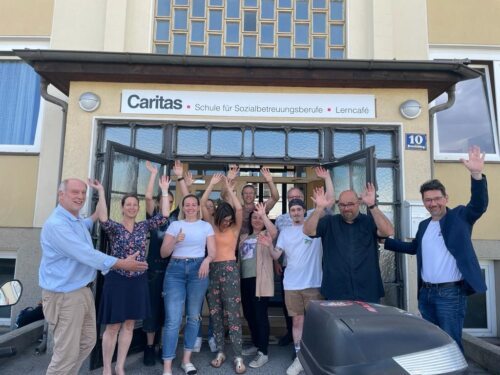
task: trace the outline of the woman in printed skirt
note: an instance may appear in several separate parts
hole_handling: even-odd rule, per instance
[[[221,367],[226,357],[224,351],[224,316],[227,315],[230,337],[235,355],[234,360],[234,369],[237,374],[245,373],[246,369],[242,357],[242,331],[240,311],[241,307],[240,284],[239,267],[236,260],[236,246],[242,223],[242,207],[234,191],[234,187],[223,174],[214,174],[201,200],[203,216],[206,221],[210,220],[209,212],[206,208],[206,202],[215,185],[224,180],[231,204],[223,202],[218,205],[213,218],[213,228],[215,235],[216,251],[215,258],[210,265],[210,281],[208,295],[208,300],[210,315],[212,319],[214,336],[216,341],[218,352],[215,358],[211,361],[211,365],[217,368]]]
[[[277,230],[273,224],[267,216],[264,203],[259,203],[250,215],[248,234],[240,235],[239,250],[239,256],[241,268],[241,289],[243,312],[249,327],[253,345],[243,350],[243,355],[255,355],[255,358],[248,365],[253,368],[259,368],[268,362],[268,347],[270,330],[268,316],[268,306],[270,298],[274,295],[274,283],[273,260],[270,254],[269,247],[259,240],[261,235],[268,234],[274,240],[277,235]]]
[[[103,375],[112,375],[111,363],[117,340],[118,344],[117,358],[115,369],[117,375],[125,375],[124,366],[126,357],[133,334],[135,320],[141,320],[149,316],[150,304],[146,272],[132,272],[120,270],[110,270],[105,276],[98,316],[98,323],[107,325],[102,338],[103,364]],[[107,209],[103,186],[95,179],[88,184],[99,192],[99,201],[96,210],[103,229],[108,237],[111,250],[110,254],[118,258],[123,259],[132,254],[137,254],[137,260],[145,261],[146,255],[147,234],[151,230],[165,224],[169,215],[169,199],[163,199],[160,213],[145,221],[136,222],[136,218],[139,211],[139,198],[135,195],[129,194],[124,196],[121,201],[122,213],[122,222],[116,222],[108,218]],[[159,183],[163,195],[168,196],[169,177],[162,176]]]
[[[184,331],[184,349],[181,367],[186,374],[191,375],[197,374],[197,370],[191,361],[191,356],[197,336],[201,319],[200,312],[202,304],[208,285],[209,264],[215,258],[215,241],[212,226],[208,223],[201,220],[199,199],[195,195],[189,194],[183,198],[180,218],[181,220],[171,223],[167,230],[160,250],[162,257],[172,256],[166,270],[164,282],[164,300],[166,317],[163,336],[163,347],[164,375],[172,375],[172,362],[175,356],[184,307],[186,312],[186,323]],[[205,246],[207,250],[207,256],[205,256]]]

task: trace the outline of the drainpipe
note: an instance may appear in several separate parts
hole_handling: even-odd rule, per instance
[[[49,94],[47,90],[49,84],[43,77],[40,82],[41,88],[41,94],[42,98],[49,102],[61,107],[63,116],[62,125],[61,136],[61,140],[59,160],[59,167],[58,174],[57,187],[61,183],[62,176],[63,158],[64,154],[65,138],[67,118],[67,114],[68,106],[67,102]],[[57,197],[56,199],[56,206],[57,204]]]
[[[447,102],[434,106],[429,109],[430,131],[430,137],[429,142],[431,158],[431,179],[435,178],[434,177],[434,115],[439,112],[447,109],[453,106],[456,98],[455,94],[456,90],[456,85],[454,85],[447,90],[448,99]]]

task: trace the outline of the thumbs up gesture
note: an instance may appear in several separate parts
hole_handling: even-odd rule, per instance
[[[182,230],[182,227],[176,237],[176,242],[180,242],[184,240],[185,239],[185,235]]]

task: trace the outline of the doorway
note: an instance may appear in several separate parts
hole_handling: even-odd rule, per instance
[[[315,177],[312,166],[321,165],[330,169],[337,197],[342,190],[353,189],[360,192],[367,182],[379,183],[379,206],[394,223],[397,231],[399,226],[399,167],[397,133],[394,129],[380,129],[373,131],[364,127],[357,129],[351,126],[347,129],[339,127],[311,128],[301,133],[306,147],[313,147],[313,158],[308,150],[300,152],[310,157],[290,158],[298,147],[297,132],[284,135],[285,145],[277,147],[278,151],[285,150],[283,155],[271,151],[264,157],[256,157],[257,149],[255,144],[248,150],[245,141],[250,139],[268,143],[281,137],[283,129],[278,125],[261,129],[257,127],[230,129],[219,127],[212,129],[200,129],[184,124],[174,125],[163,123],[128,124],[104,123],[100,125],[96,153],[95,176],[106,183],[111,219],[119,213],[119,197],[128,192],[137,193],[143,199],[148,176],[144,161],[149,160],[159,166],[160,174],[169,174],[173,159],[178,158],[184,162],[185,168],[193,174],[194,180],[192,191],[198,195],[203,194],[208,176],[218,172],[227,172],[228,163],[237,163],[240,167],[239,184],[253,183],[257,190],[257,200],[265,200],[270,194],[259,172],[262,166],[270,168],[281,198],[270,214],[272,220],[286,211],[286,191],[294,185],[303,190],[308,208],[312,208],[310,197],[314,188],[322,182]],[[403,286],[398,257],[391,253],[386,254],[381,251],[381,267],[386,293],[389,297],[385,303],[403,308]],[[221,141],[229,141],[224,138],[228,133],[230,138],[241,134],[239,154],[225,156],[211,155],[210,151],[219,152]],[[144,342],[139,321],[131,350],[140,350]],[[93,354],[91,365],[95,368],[102,362],[99,342]],[[106,245],[97,232],[96,239],[100,244],[102,250],[106,252]],[[96,304],[100,297],[101,280],[97,288]],[[182,198],[173,188],[177,203]],[[145,213],[140,214],[138,220],[145,218]],[[213,198],[218,199],[218,194],[215,190]],[[318,133],[317,139],[311,136]]]

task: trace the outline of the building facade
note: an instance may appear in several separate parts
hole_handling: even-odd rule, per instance
[[[369,3],[361,0],[197,0],[166,0],[46,1],[31,2],[0,2],[0,97],[2,109],[23,105],[1,115],[0,173],[2,181],[0,228],[0,270],[4,278],[15,276],[26,286],[21,304],[0,315],[5,324],[23,307],[35,304],[40,297],[37,270],[40,256],[39,235],[41,226],[56,204],[57,182],[62,178],[91,176],[106,181],[111,199],[111,215],[119,213],[116,201],[123,192],[144,193],[146,176],[143,161],[150,159],[167,169],[174,158],[182,159],[196,178],[193,190],[202,192],[207,174],[224,170],[228,162],[236,162],[243,168],[239,183],[254,182],[263,198],[268,194],[257,173],[261,165],[270,166],[283,195],[291,185],[300,185],[308,197],[318,183],[311,168],[319,164],[331,167],[337,194],[349,187],[359,188],[368,180],[377,181],[380,205],[395,224],[399,238],[411,238],[415,223],[424,217],[418,190],[422,181],[438,177],[449,189],[450,206],[468,202],[469,178],[460,161],[471,144],[479,144],[486,153],[486,169],[491,197],[488,211],[474,228],[473,239],[489,289],[487,294],[471,297],[466,327],[473,334],[496,336],[499,319],[500,264],[499,205],[494,195],[500,184],[497,83],[500,66],[500,32],[496,32],[500,6],[494,0],[466,1],[383,0]],[[416,311],[416,259],[380,251],[386,295],[384,302]],[[282,214],[285,204],[283,200],[270,215]],[[436,112],[436,105],[447,103],[450,108]],[[89,194],[87,212],[93,207]],[[92,100],[100,101],[94,110]]]

